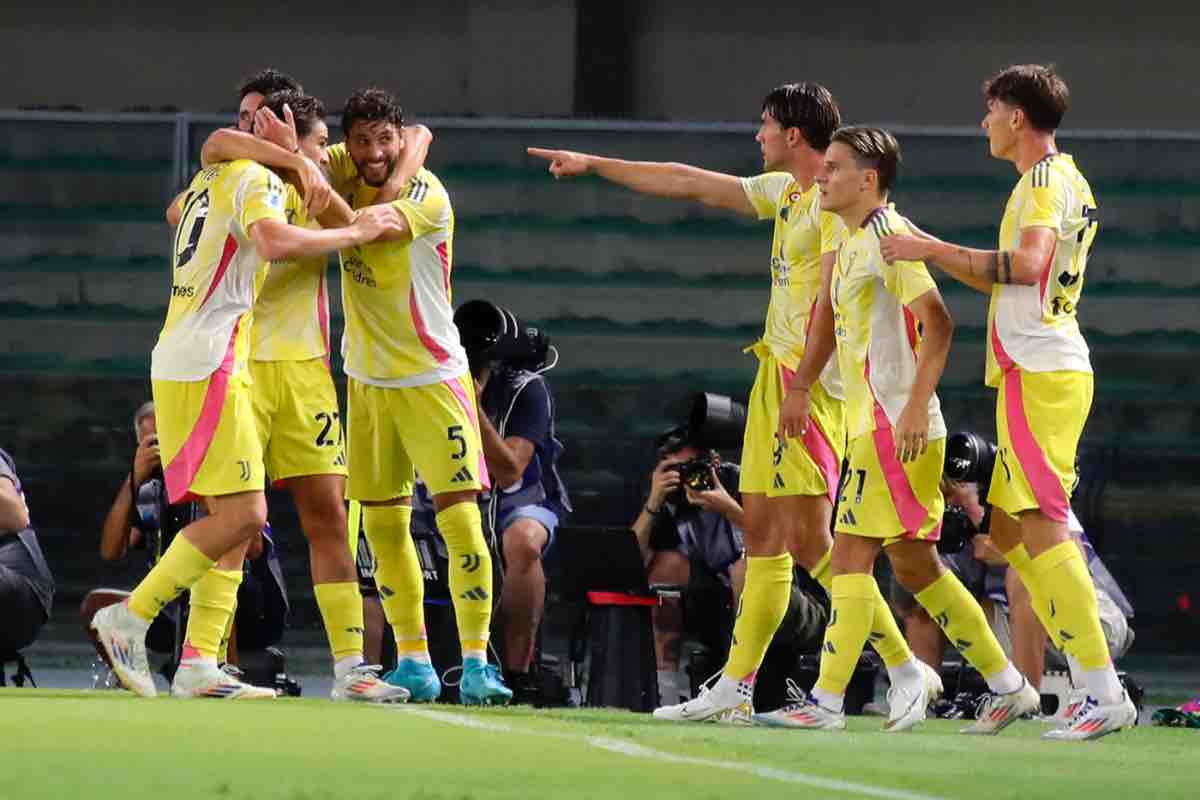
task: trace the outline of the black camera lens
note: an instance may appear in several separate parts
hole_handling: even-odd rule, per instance
[[[982,436],[970,431],[963,431],[952,434],[947,440],[944,473],[947,478],[958,482],[986,484],[990,479],[996,455],[996,446]]]

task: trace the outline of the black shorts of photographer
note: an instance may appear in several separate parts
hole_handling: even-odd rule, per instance
[[[690,440],[685,429],[677,429],[659,438],[656,466],[651,474],[649,495],[633,526],[646,566],[650,585],[687,587],[692,580],[692,565],[700,566],[732,594],[730,606],[735,606],[743,586],[745,572],[744,543],[742,530],[743,510],[737,499],[738,465],[719,462],[715,453],[703,451]],[[685,624],[682,598],[667,597],[652,611],[660,701],[669,704],[690,696],[690,680],[680,669],[682,642]]]
[[[7,660],[32,643],[49,617],[55,586],[34,532],[30,525],[30,516],[16,471],[15,464],[7,452],[0,450],[0,662]]]

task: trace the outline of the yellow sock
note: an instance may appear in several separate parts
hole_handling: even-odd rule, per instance
[[[356,582],[349,582],[323,583],[314,585],[314,591],[329,641],[334,660],[363,654],[364,625],[362,597]]]
[[[423,576],[410,529],[412,510],[410,506],[368,506],[362,508],[364,531],[377,562],[375,578],[385,615],[394,632],[398,654],[405,655],[428,652],[423,610]]]
[[[827,627],[821,656],[819,676],[814,688],[838,696],[844,695],[872,627],[876,610],[875,597],[879,591],[873,575],[854,573],[833,576],[831,596],[831,618]]]
[[[449,553],[449,585],[455,610],[461,645],[464,658],[470,653],[477,654],[486,652],[492,608],[492,560],[483,536],[481,515],[477,504],[471,500],[456,504],[438,513],[436,519],[438,529],[446,542]]]
[[[995,675],[1009,666],[1009,660],[994,635],[979,604],[953,573],[947,571],[930,586],[915,595],[916,599],[943,631],[949,640],[971,665],[975,667],[985,678]]]
[[[234,603],[223,631],[217,654],[217,659],[218,663],[224,663],[228,662],[228,649],[233,630],[233,625],[236,617],[237,605],[237,597],[235,593]],[[239,578],[239,585],[242,579]]]
[[[737,681],[751,680],[761,664],[770,642],[786,613],[791,591],[793,560],[789,552],[777,556],[763,557],[747,557],[744,587],[740,599],[730,652],[724,671],[725,676]]]
[[[1048,550],[1032,560],[1034,579],[1044,594],[1048,609],[1048,631],[1063,642],[1066,652],[1077,660],[1084,670],[1106,669],[1111,660],[1100,622],[1094,585],[1078,546],[1072,541],[1066,541]]]
[[[221,570],[213,568],[209,570],[191,586],[190,608],[186,634],[187,645],[202,656],[215,659],[218,655],[235,611],[237,594],[243,575],[241,570]]]
[[[872,646],[888,668],[894,668],[906,663],[914,657],[902,633],[888,604],[882,594],[876,581],[872,580],[874,610],[871,627],[868,636],[868,643]]]
[[[1049,612],[1049,604],[1040,583],[1035,574],[1032,560],[1023,544],[1019,544],[1011,550],[1003,554],[1009,565],[1017,572],[1030,595],[1032,608],[1058,650],[1063,650],[1063,643],[1050,619]]]
[[[831,593],[833,575],[831,567],[832,547],[830,547],[818,562],[808,572],[809,576],[823,588],[827,594]]]
[[[131,612],[146,622],[151,622],[161,611],[164,606],[199,580],[215,563],[200,551],[183,535],[177,535],[158,562],[132,592],[128,605]]]

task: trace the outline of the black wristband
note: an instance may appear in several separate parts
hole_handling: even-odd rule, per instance
[[[645,512],[651,515],[656,517],[662,515],[664,512],[663,507],[656,511],[649,508],[649,506],[644,504],[643,508]]]

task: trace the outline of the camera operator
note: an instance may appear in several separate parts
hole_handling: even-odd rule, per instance
[[[737,465],[719,462],[715,452],[704,450],[685,426],[669,430],[656,439],[656,464],[650,476],[651,487],[646,501],[633,525],[646,566],[650,585],[689,585],[692,560],[700,561],[731,593],[734,606],[740,596],[745,576],[744,542],[742,528],[744,513],[739,501],[725,487],[726,482],[736,495],[739,472]],[[652,611],[660,699],[663,704],[679,702],[677,698],[690,696],[690,680],[679,670],[684,626],[683,604],[679,598],[666,597]]]
[[[55,585],[30,522],[30,516],[13,459],[4,450],[0,450],[0,662],[9,656],[16,656],[19,650],[32,643],[50,615]]]
[[[1047,661],[1060,668],[1071,666],[1064,653],[1051,646],[1045,630],[1034,611],[1032,600],[1018,573],[1010,567],[988,533],[991,509],[981,498],[986,497],[987,479],[992,474],[995,446],[975,434],[958,433],[948,439],[946,465],[942,488],[947,508],[940,547],[943,561],[978,598],[1001,645],[1032,686],[1039,689]],[[1130,649],[1134,636],[1129,624],[1133,609],[1088,540],[1075,514],[1068,512],[1069,532],[1081,550],[1095,584],[1101,623],[1112,659],[1117,659]],[[904,623],[906,636],[915,654],[925,662],[939,668],[945,644],[940,628],[902,589],[894,588],[892,600]],[[1082,676],[1072,674],[1073,686],[1083,688]]]
[[[154,404],[146,401],[134,414],[134,432],[138,443],[129,474],[125,477],[103,522],[99,552],[104,561],[122,561],[133,547],[149,552],[149,565],[153,565],[179,530],[207,512],[196,503],[169,505],[167,499],[158,441]],[[224,633],[218,660],[236,673],[240,650],[261,650],[280,641],[289,607],[281,569],[269,525],[250,542],[237,595],[236,611]],[[171,655],[171,667],[181,647],[184,624],[188,614],[182,600],[169,603],[151,624],[146,643],[152,651]],[[91,619],[98,610],[128,598],[129,592],[104,588],[90,591],[80,607],[84,626],[95,642]],[[96,642],[99,655],[107,662],[105,651]]]

